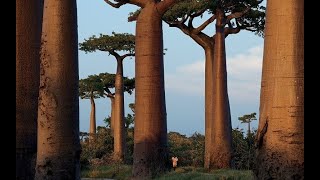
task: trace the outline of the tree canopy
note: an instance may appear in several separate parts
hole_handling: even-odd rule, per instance
[[[79,80],[79,95],[82,99],[95,98],[99,98],[104,96],[103,93],[104,89],[102,88],[104,87],[101,79],[98,75],[89,75],[87,78]]]
[[[254,113],[243,115],[242,117],[238,117],[238,120],[242,122],[240,123],[249,123],[253,120],[257,120],[255,111]]]
[[[200,32],[209,24],[215,20],[215,14],[217,9],[223,10],[226,16],[226,25],[228,25],[228,28],[232,28],[234,31],[243,29],[254,32],[258,35],[263,36],[263,32],[265,23],[265,7],[260,5],[262,1],[252,0],[223,0],[225,1],[217,0],[181,0],[174,5],[164,14],[163,19],[171,26],[177,27],[181,26],[187,21],[189,22],[185,26],[194,30]],[[199,17],[203,17],[204,13],[208,13],[211,17],[203,23],[203,24],[196,28],[193,27],[193,22],[194,18]]]
[[[87,99],[91,97],[96,98],[104,97],[109,95],[113,96],[115,94],[110,91],[110,89],[115,88],[115,74],[111,74],[106,72],[107,73],[101,73],[98,75],[90,75],[86,78],[79,81],[79,96],[83,99]],[[124,91],[130,94],[131,95],[135,87],[135,78],[133,78],[123,77],[124,81]]]
[[[134,53],[135,43],[135,36],[131,34],[125,33],[118,33],[112,32],[112,35],[106,35],[102,34],[98,37],[94,35],[83,41],[85,42],[79,43],[80,49],[81,50],[87,53],[90,52],[94,52],[98,50],[101,51],[109,52],[110,53],[119,52],[123,51],[131,54]]]
[[[109,90],[115,87],[115,74],[111,74],[106,72],[107,73],[101,73],[98,75],[103,85],[103,89],[110,95],[111,95],[115,94],[113,93]],[[124,91],[130,94],[131,95],[135,87],[135,78],[133,78],[123,77],[124,89]]]

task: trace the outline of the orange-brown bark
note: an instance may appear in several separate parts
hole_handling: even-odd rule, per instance
[[[42,20],[42,15],[43,5],[41,0],[25,1],[16,0],[16,179],[33,179],[35,172],[35,163],[37,143],[37,119],[38,99],[40,76],[40,58],[39,54],[40,50],[40,44]]]
[[[226,54],[225,51],[225,41],[224,26],[223,22],[225,17],[223,13],[220,9],[216,9],[216,30],[214,48],[214,57],[213,64],[208,64],[208,68],[207,66],[206,69],[212,68],[212,74],[207,74],[206,79],[208,78],[208,86],[214,91],[210,92],[206,90],[208,100],[208,104],[206,101],[206,109],[208,109],[206,112],[206,135],[209,139],[205,142],[210,144],[206,144],[205,159],[205,168],[212,169],[231,168],[232,138],[231,133],[232,129],[231,124],[230,109],[227,88]],[[211,55],[206,55],[207,56],[213,56]]]
[[[79,86],[78,67],[78,46],[76,0],[65,1],[47,0],[44,3],[44,10],[42,36],[41,57],[40,71],[41,75],[40,80],[40,87],[38,113],[38,137],[36,175],[36,180],[51,179],[80,179],[80,167],[79,162],[80,152],[79,129],[79,105],[78,90]]]
[[[114,115],[115,117],[114,112],[114,105],[115,107],[114,103],[115,105],[114,101],[114,97],[112,96],[113,97],[109,97],[111,102],[111,118],[110,127],[112,135],[114,136]]]
[[[163,49],[162,19],[154,3],[149,3],[142,9],[138,17],[136,26],[135,67],[136,80],[135,83],[135,118],[134,141],[134,152],[133,173],[133,177],[139,179],[144,178],[148,178],[167,169],[168,156],[167,155],[167,133],[166,110],[165,101],[164,78]]]
[[[114,103],[113,112],[114,117],[113,121],[114,125],[113,129],[114,133],[114,159],[118,161],[122,161],[124,157],[125,151],[125,132],[124,111],[124,97],[123,76],[123,59],[119,58],[117,60],[117,70],[115,80],[115,90]]]
[[[89,142],[91,142],[95,139],[96,133],[96,115],[95,102],[93,97],[90,98],[91,108],[90,117],[90,121]]]
[[[263,64],[263,68],[261,85],[260,110],[258,134],[256,139],[257,151],[256,167],[254,169],[256,179],[304,179],[304,0],[299,0],[295,1],[291,0],[284,0],[280,1],[274,0],[267,1],[266,22]]]

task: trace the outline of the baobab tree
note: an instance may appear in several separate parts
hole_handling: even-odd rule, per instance
[[[45,0],[44,5],[40,60],[40,79],[39,94],[38,117],[38,132],[37,151],[36,172],[35,179],[39,180],[48,179],[80,179],[80,166],[79,162],[80,158],[79,123],[79,105],[78,84],[79,80],[78,73],[78,44],[76,0],[71,0],[65,1]]]
[[[242,122],[240,123],[247,123],[248,125],[247,135],[248,151],[248,159],[247,164],[248,162],[247,168],[250,168],[250,164],[251,154],[252,154],[251,152],[252,148],[251,147],[253,143],[253,138],[249,138],[252,137],[251,134],[250,125],[251,121],[256,120],[257,120],[256,117],[256,113],[254,112],[255,113],[247,114],[243,115],[242,117],[238,117],[238,120]]]
[[[232,164],[232,132],[229,101],[227,89],[227,76],[226,61],[225,38],[231,34],[236,34],[243,30],[252,31],[261,36],[264,25],[264,7],[259,5],[262,1],[250,1],[252,0],[238,1],[227,0],[225,1],[216,0],[210,1],[204,0],[200,1],[196,0],[186,0],[176,4],[169,10],[165,14],[163,18],[166,23],[171,27],[176,27],[191,38],[204,49],[205,53],[205,152],[204,165],[206,169],[211,169],[230,168]],[[194,27],[193,22],[195,18],[201,17],[207,12],[210,17],[197,27]],[[215,21],[215,33],[211,35],[206,34],[202,31]]]
[[[135,98],[136,110],[135,122],[133,166],[133,178],[147,178],[165,171],[169,168],[167,144],[167,128],[166,113],[165,98],[164,79],[163,48],[162,15],[175,3],[179,0],[165,0],[161,1],[157,0],[118,0],[113,2],[110,0],[105,0],[105,2],[113,7],[118,8],[125,4],[132,4],[141,7],[139,15],[135,17],[136,23],[135,54],[135,71],[136,81]]]
[[[42,19],[43,4],[42,0],[24,1],[16,0],[16,179],[34,179],[35,170],[35,162],[37,146],[37,119],[38,99],[40,79],[40,58],[39,54],[40,50]]]
[[[117,79],[115,74],[103,73],[101,73],[98,75],[101,80],[103,84],[104,94],[104,96],[109,98],[111,101],[111,120],[110,124],[112,133],[114,137],[114,159],[118,161],[122,159],[124,156],[126,151],[125,140],[125,130],[124,132],[125,124],[125,119],[120,119],[122,120],[123,120],[123,124],[121,126],[117,125],[116,121],[119,120],[114,117],[115,115],[116,108],[115,97],[117,96],[115,92],[116,90],[116,79]],[[125,91],[131,95],[135,87],[135,78],[133,78],[123,77],[123,88],[122,95]],[[113,94],[111,91],[113,87],[115,89]],[[121,153],[121,156],[118,155]],[[123,100],[122,103],[124,103]],[[118,158],[121,157],[121,159]],[[124,114],[124,109],[123,112]],[[118,129],[121,128],[120,130]]]
[[[115,93],[111,91],[114,87],[115,89],[115,74],[105,73],[100,73],[99,76],[104,86],[104,97],[106,97],[110,99],[111,103],[111,110],[110,123],[110,127],[113,135],[113,131],[114,117],[114,101]],[[135,78],[133,78],[123,77],[124,87],[124,92],[126,92],[131,95],[132,94],[135,87]]]
[[[90,99],[91,106],[90,121],[89,138],[89,142],[93,140],[96,135],[96,112],[95,103],[94,99],[104,97],[104,87],[102,82],[99,76],[97,75],[90,75],[85,79],[81,79],[79,82],[79,95],[81,98],[82,99]]]
[[[256,113],[250,113],[252,114],[248,114],[241,116],[243,117],[238,117],[238,120],[242,122],[240,123],[246,123],[248,124],[248,128],[247,135],[249,136],[251,132],[250,127],[250,125],[251,121],[256,120],[257,120],[255,116],[256,116]]]
[[[111,55],[114,56],[117,62],[117,66],[115,78],[115,93],[114,97],[113,118],[113,122],[114,148],[114,159],[118,161],[123,161],[125,150],[125,146],[124,115],[124,96],[123,73],[123,60],[127,57],[134,56],[135,39],[134,35],[129,34],[125,33],[121,34],[115,33],[113,31],[112,36],[99,34],[101,35],[99,37],[93,36],[86,40],[82,43],[80,43],[80,50],[87,52],[91,52],[100,51],[107,52]],[[118,53],[122,51],[127,52],[123,56]]]
[[[261,85],[260,108],[259,124],[256,141],[257,151],[256,166],[254,169],[255,179],[304,179],[304,0],[294,0],[267,0],[266,23],[262,77]]]
[[[114,134],[113,127],[114,129],[114,101],[115,93],[112,93],[110,90],[110,88],[114,88],[115,86],[115,74],[104,73],[100,73],[99,76],[102,81],[102,82],[104,86],[104,97],[106,97],[110,99],[111,103],[111,112],[110,127],[112,135]]]

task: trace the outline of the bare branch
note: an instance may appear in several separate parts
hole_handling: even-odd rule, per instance
[[[135,56],[135,53],[127,53],[129,54],[125,54],[120,57],[122,59],[123,59],[130,56]]]
[[[214,15],[212,16],[201,25],[197,28],[195,30],[196,35],[197,34],[203,30],[211,23],[216,19],[216,16]]]
[[[114,3],[108,0],[104,0],[106,3],[115,8],[118,8],[127,3],[128,2],[124,0],[117,2],[119,3]]]
[[[116,57],[116,59],[120,58],[120,55],[116,52],[114,50],[110,50],[109,53],[114,56]]]
[[[189,21],[188,22],[188,26],[189,28],[193,28],[193,22],[194,18],[199,16],[203,14],[206,10],[207,9],[201,9],[203,10],[198,10],[200,11],[193,13],[195,14],[190,15]]]
[[[226,28],[225,27],[224,32],[226,37],[230,34],[236,34],[240,32],[241,28],[240,27],[232,28],[228,28],[230,27]]]
[[[114,98],[114,92],[113,95],[110,91],[110,93],[104,93],[107,97],[112,98]]]
[[[193,28],[193,21],[194,17],[192,16],[190,16],[188,23],[188,27],[191,28]]]

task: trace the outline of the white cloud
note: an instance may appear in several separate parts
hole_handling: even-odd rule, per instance
[[[227,55],[228,88],[229,97],[230,101],[255,101],[259,99],[260,87],[262,64],[263,53],[263,49],[262,45],[256,47],[250,48],[247,52],[230,56]],[[197,60],[195,62],[178,67],[174,73],[170,73],[165,75],[166,80],[166,89],[169,91],[194,95],[204,95],[204,60]]]

